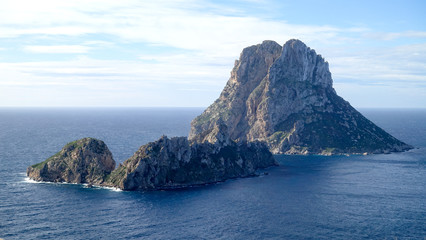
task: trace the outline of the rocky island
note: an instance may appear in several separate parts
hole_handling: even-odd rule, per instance
[[[227,125],[228,133],[233,140],[240,141],[265,141],[272,152],[276,154],[320,154],[324,155],[339,154],[363,154],[396,152],[408,150],[412,147],[398,140],[367,119],[347,102],[336,94],[328,64],[322,57],[299,40],[292,40],[286,42],[283,47],[273,41],[265,41],[261,44],[245,48],[240,55],[240,59],[236,61],[230,77],[219,98],[200,115],[192,121],[189,139],[195,139],[204,132],[209,131],[218,121]]]
[[[190,142],[186,137],[175,137],[170,139],[165,136],[154,142],[141,146],[135,154],[114,170],[116,164],[112,157],[111,153],[103,141],[92,138],[85,138],[69,143],[59,152],[43,162],[28,167],[27,172],[28,177],[36,181],[59,182],[86,184],[119,188],[123,190],[147,190],[179,188],[218,182],[233,178],[255,176],[257,170],[278,164],[264,142],[234,142],[227,137],[219,134],[217,138],[212,138],[208,141],[200,143],[194,141]]]
[[[191,142],[185,137],[168,138],[164,136],[158,140],[147,144],[141,147],[132,157],[127,160],[109,175],[103,185],[107,186],[116,187],[126,190],[169,189],[220,182],[229,179],[243,177],[255,176],[257,169],[265,168],[270,166],[277,165],[277,163],[265,144],[261,142],[241,142],[237,143],[233,141],[212,143],[208,142],[199,143],[195,142]]]
[[[110,173],[114,170],[116,163],[113,159],[112,155],[108,148],[104,142],[93,138],[85,138],[68,143],[57,153],[43,162],[28,167],[27,172],[27,176],[32,179],[38,181],[56,182],[79,183],[101,184]]]
[[[188,137],[175,137],[170,139],[165,136],[154,142],[141,146],[135,154],[117,167],[111,153],[104,142],[91,138],[85,138],[69,143],[59,152],[43,162],[28,167],[27,174],[29,178],[39,181],[81,183],[119,188],[125,190],[148,190],[178,188],[218,182],[233,178],[255,176],[257,170],[278,164],[271,153],[280,154],[345,154],[384,153],[407,150],[413,148],[398,140],[367,119],[346,101],[337,95],[332,86],[332,80],[328,65],[323,58],[299,40],[290,40],[282,47],[274,41],[267,41],[244,49],[231,72],[231,76],[219,98],[200,115],[191,122],[191,130]]]

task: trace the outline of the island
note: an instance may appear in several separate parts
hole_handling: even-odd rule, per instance
[[[227,127],[229,136],[234,140],[241,141],[265,141],[273,154],[319,154],[323,155],[344,154],[365,154],[397,152],[408,150],[413,147],[398,140],[367,119],[347,102],[336,94],[328,64],[322,57],[299,40],[292,39],[286,42],[283,47],[273,41],[265,41],[261,44],[245,48],[236,62],[229,79],[219,98],[200,115],[192,121],[189,139],[195,139],[200,134],[210,129],[218,122],[224,123]]]
[[[56,154],[43,162],[28,167],[27,172],[28,177],[36,181],[59,182],[86,184],[90,186],[102,186],[118,188],[124,190],[152,190],[180,188],[215,183],[234,178],[256,176],[256,170],[273,166],[278,164],[264,142],[235,142],[219,134],[219,138],[210,139],[211,141],[202,142],[190,141],[185,137],[175,137],[170,139],[165,136],[154,142],[141,146],[135,154],[115,169],[115,163],[109,150],[103,141],[92,138],[84,138],[67,144]]]
[[[398,140],[367,119],[347,102],[336,94],[327,61],[299,40],[292,39],[286,42],[283,47],[273,41],[267,41],[244,49],[235,64],[230,77],[219,98],[200,115],[191,122],[191,130],[188,137],[161,137],[156,141],[145,144],[138,149],[135,154],[117,167],[110,151],[103,141],[92,138],[85,138],[68,143],[57,153],[43,162],[28,167],[27,174],[29,178],[39,181],[75,183],[118,188],[124,190],[148,190],[171,189],[215,183],[234,178],[257,176],[260,169],[278,165],[272,154],[319,154],[323,155],[344,154],[370,154],[396,152],[409,150],[413,147]]]

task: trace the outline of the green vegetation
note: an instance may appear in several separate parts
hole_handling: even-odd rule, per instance
[[[263,92],[265,88],[266,82],[266,78],[264,78],[256,88],[250,93],[249,98],[249,99],[251,98],[255,98],[260,97]]]
[[[124,165],[120,165],[118,168],[113,171],[106,177],[105,182],[110,183],[115,186],[119,186],[119,185],[124,178],[126,174],[127,170],[127,169]]]
[[[280,123],[276,125],[275,130],[276,132],[283,131],[287,131],[287,132],[294,128],[294,124],[299,120],[303,118],[302,117],[301,114],[294,113],[287,117],[285,121],[281,122]]]
[[[268,138],[271,143],[274,144],[276,143],[280,143],[286,138],[290,135],[290,133],[285,131],[278,131],[276,132]]]
[[[211,114],[207,114],[203,113],[204,114],[200,115],[194,119],[195,126],[196,125],[202,125],[210,121],[211,119]]]
[[[55,159],[59,158],[59,157],[61,153],[62,152],[57,152],[56,154],[50,157],[44,161],[33,165],[31,167],[35,169],[42,169],[46,163],[47,163]]]
[[[66,149],[73,147],[71,148],[75,148],[74,149],[80,146],[83,146],[78,144],[79,140],[77,140],[66,144],[64,147],[64,148],[68,148]]]
[[[81,147],[80,148],[84,146],[84,144],[86,144],[91,140],[95,140],[100,141],[98,140],[93,138],[87,137],[88,138],[79,139],[81,140],[76,140],[66,144],[66,145],[63,147],[67,149],[70,148],[74,149],[77,148]]]
[[[322,150],[321,154],[331,154],[335,152],[336,150],[336,148],[332,148],[328,147],[326,148],[323,150]]]
[[[74,149],[83,147],[83,146],[86,141],[84,140],[89,140],[92,138],[85,138],[83,139],[77,140],[66,144],[63,149],[73,150]],[[50,157],[44,161],[33,165],[30,167],[37,169],[42,169],[46,163],[47,163],[55,159],[57,159],[60,157],[61,153],[61,150],[54,155]]]

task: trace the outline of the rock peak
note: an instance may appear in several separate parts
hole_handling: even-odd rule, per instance
[[[280,80],[290,82],[306,82],[318,86],[329,88],[331,88],[333,83],[328,63],[312,49],[308,47],[300,40],[293,39],[286,42],[283,47],[282,53],[278,60],[273,65],[270,70],[271,74],[270,73],[271,81],[274,82]]]
[[[217,122],[225,123],[229,135],[233,140],[266,141],[271,151],[276,153],[327,154],[358,153],[374,153],[405,150],[411,147],[393,137],[364,117],[347,102],[337,95],[332,86],[333,82],[328,63],[323,58],[301,41],[296,39],[291,39],[285,43],[283,47],[272,41],[267,41],[244,49],[231,72],[231,77],[218,99],[199,116],[192,121],[191,125],[190,140],[194,140],[196,136],[204,132],[210,132],[217,127]]]
[[[296,47],[299,47],[310,48],[306,46],[307,45],[300,40],[298,39],[291,39],[287,41],[284,45],[285,46],[289,46],[293,48],[296,46],[294,45],[299,45]]]
[[[281,45],[276,42],[272,40],[264,40],[261,44],[257,44],[262,46],[265,47],[281,47]]]

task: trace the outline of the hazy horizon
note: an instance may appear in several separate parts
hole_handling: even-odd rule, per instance
[[[0,109],[119,109],[174,109],[199,109],[203,111],[209,106],[0,106]],[[426,107],[353,107],[357,110],[362,112],[362,110],[405,110],[409,111],[410,110],[426,110]]]
[[[221,1],[170,0],[152,2],[99,0],[87,1],[65,1],[43,0],[37,1],[5,0],[0,11],[0,107],[207,107],[217,98],[228,80],[235,61],[243,48],[260,43],[264,40],[273,40],[282,45],[289,39],[300,39],[329,62],[336,92],[356,108],[426,108],[426,22],[423,11],[426,7],[426,3],[422,1],[328,1],[319,3],[315,1],[243,0]]]

